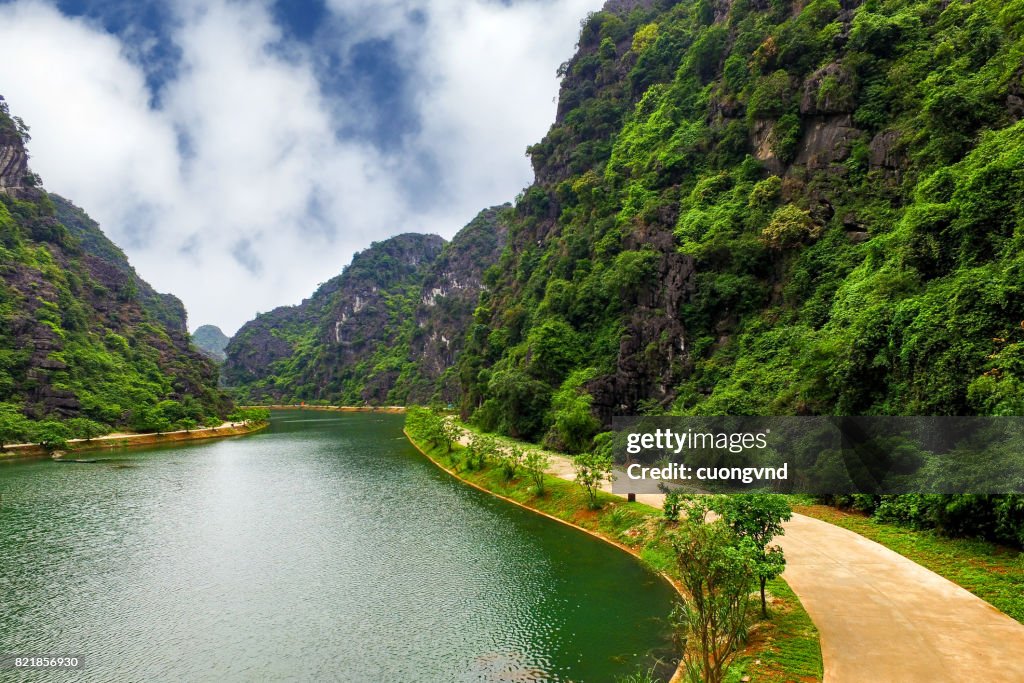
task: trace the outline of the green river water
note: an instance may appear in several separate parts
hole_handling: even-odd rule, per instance
[[[609,681],[670,655],[666,620],[673,596],[672,588],[623,552],[593,538],[465,486],[431,464],[404,439],[401,415],[275,412],[269,430],[249,436],[170,447],[100,453],[96,464],[62,464],[41,460],[0,465],[0,655],[80,655],[83,669],[63,672],[0,671],[0,681],[439,681]]]

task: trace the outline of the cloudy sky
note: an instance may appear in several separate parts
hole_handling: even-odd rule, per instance
[[[403,232],[435,232],[449,238],[484,207],[509,201],[532,179],[524,148],[541,138],[554,118],[557,66],[572,55],[582,17],[602,6],[602,0],[181,0],[104,0],[51,2],[19,0],[0,3],[0,93],[32,129],[31,164],[49,189],[81,205],[126,252],[145,280],[184,299],[193,329],[203,323],[219,324],[228,335],[257,312],[300,301],[373,241]]]

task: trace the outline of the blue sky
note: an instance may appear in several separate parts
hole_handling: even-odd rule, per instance
[[[541,138],[554,117],[557,66],[573,53],[581,19],[601,6],[601,0],[359,0],[235,1],[18,0],[0,3],[0,92],[32,128],[32,165],[47,187],[85,208],[128,253],[139,272],[157,288],[181,296],[189,310],[191,327],[214,322],[230,333],[257,312],[301,300],[372,241],[410,230],[451,236],[480,209],[512,199],[531,179],[525,147]]]

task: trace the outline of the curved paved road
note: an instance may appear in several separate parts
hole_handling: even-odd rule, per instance
[[[848,530],[805,516],[795,514],[779,541],[788,559],[784,576],[819,629],[826,683],[873,681],[901,683],[1024,682],[1024,626],[966,590],[889,549]]]
[[[785,526],[786,534],[777,539],[787,558],[785,577],[819,630],[826,683],[1024,683],[1024,626],[973,594],[929,570],[871,540],[821,520],[796,514]],[[553,455],[549,473],[565,479],[575,479],[571,463],[565,456]],[[640,494],[637,500],[661,508],[663,494]]]

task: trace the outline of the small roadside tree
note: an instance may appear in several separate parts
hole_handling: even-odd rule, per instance
[[[681,581],[689,598],[673,611],[673,621],[683,638],[683,658],[688,680],[697,683],[722,683],[740,645],[746,639],[750,598],[755,578],[754,572],[756,549],[750,539],[741,537],[723,520],[707,521],[708,508],[704,502],[695,501],[687,508],[678,528],[672,532],[670,537]]]
[[[458,442],[461,431],[457,424],[454,422],[454,418],[446,418],[442,416],[437,416],[440,421],[439,432],[441,444],[445,446],[447,452],[452,452],[454,444]]]
[[[68,427],[59,421],[50,419],[36,423],[33,430],[32,437],[33,442],[38,444],[48,451],[66,448],[68,439],[70,436]]]
[[[663,515],[666,520],[670,522],[677,522],[682,511],[684,502],[688,496],[678,489],[669,489],[662,484],[661,486],[665,496],[663,503]]]
[[[109,430],[107,426],[89,419],[80,417],[68,420],[67,425],[73,438],[80,438],[89,441],[95,438],[106,434]]]
[[[495,439],[492,437],[480,434],[472,434],[467,447],[466,467],[471,470],[482,469],[493,459],[497,456],[499,452]]]
[[[777,536],[785,534],[782,522],[792,519],[791,507],[784,496],[776,494],[735,494],[715,497],[710,505],[733,530],[738,535],[751,541],[756,550],[756,573],[759,579],[762,616],[767,618],[766,583],[780,575],[785,568],[785,559],[781,546],[768,544]]]
[[[17,407],[11,404],[0,404],[0,449],[9,444],[28,440],[32,430],[30,421],[20,411]]]
[[[550,465],[551,459],[549,455],[540,449],[535,448],[531,448],[526,451],[523,460],[523,466],[527,473],[529,479],[534,484],[535,490],[538,496],[542,496],[545,491],[545,472]]]
[[[603,452],[591,452],[578,455],[573,458],[573,466],[575,473],[575,481],[587,492],[589,507],[593,509],[598,509],[597,495],[603,483],[611,479],[613,461],[611,455]]]
[[[506,481],[510,481],[515,478],[519,470],[523,463],[525,456],[523,449],[516,445],[512,445],[505,447],[496,449],[501,466],[502,472]]]

